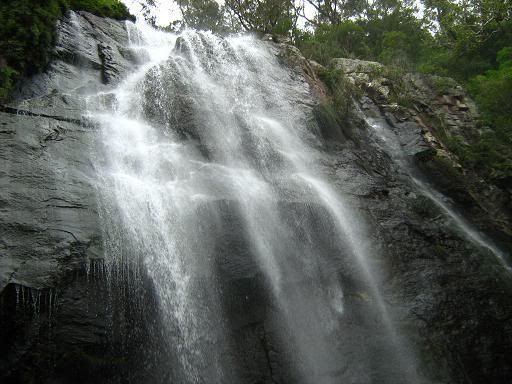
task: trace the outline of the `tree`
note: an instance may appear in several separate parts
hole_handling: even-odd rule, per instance
[[[480,74],[497,66],[496,57],[498,52],[512,41],[512,0],[468,0],[455,3],[447,0],[422,0],[425,7],[425,17],[430,27],[435,33],[435,40],[436,46],[433,47],[430,67],[436,70],[444,69],[446,74],[456,77],[460,81],[465,81],[474,76]]]
[[[283,34],[287,33],[292,29],[296,22],[296,16],[294,10],[293,0],[226,0],[225,5],[229,12],[231,12],[238,20],[243,29],[250,31],[257,31],[267,33],[272,33]]]
[[[367,40],[364,29],[358,23],[349,20],[335,25],[325,24],[318,25],[314,33],[305,33],[297,40],[297,44],[306,57],[313,59],[324,65],[328,65],[330,60],[334,57],[368,58],[370,55],[370,50],[367,44]]]
[[[361,14],[367,8],[369,4],[367,0],[300,0],[295,2],[295,6],[296,14],[306,20],[312,25],[317,26],[323,24],[327,24],[336,25],[348,20]],[[306,9],[313,10],[315,12],[314,16],[309,15]]]
[[[209,30],[217,32],[226,30],[227,28],[224,16],[225,12],[224,8],[219,6],[217,2],[213,0],[178,0],[178,5],[182,14],[184,24],[188,27],[200,30]]]

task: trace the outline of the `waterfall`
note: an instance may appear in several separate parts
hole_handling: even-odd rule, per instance
[[[175,382],[200,383],[238,382],[239,364],[230,357],[235,354],[226,313],[225,280],[250,279],[260,281],[270,304],[269,326],[276,334],[275,347],[286,355],[284,363],[295,383],[340,383],[349,368],[362,377],[371,376],[371,366],[386,366],[389,372],[388,383],[415,382],[413,358],[407,357],[379,291],[377,279],[371,267],[372,245],[365,233],[364,224],[348,201],[330,182],[323,165],[322,145],[312,111],[314,102],[304,79],[281,65],[271,44],[246,35],[222,37],[188,30],[178,35],[156,31],[147,26],[128,24],[131,47],[145,62],[110,94],[100,93],[89,100],[89,118],[100,126],[102,134],[99,153],[95,160],[99,178],[98,187],[110,280],[124,273],[136,284],[141,272],[149,278],[154,288],[162,324],[161,337],[167,344]],[[343,287],[343,264],[362,276],[369,298],[361,310],[365,322],[376,317],[385,325],[383,334],[367,345],[350,345],[351,332],[359,325],[345,319],[347,308]],[[379,328],[378,320],[372,327]]]
[[[392,155],[393,159],[398,165],[401,170],[410,178],[417,190],[431,201],[447,217],[453,222],[458,230],[470,241],[479,247],[486,249],[494,255],[504,267],[510,270],[507,254],[502,250],[490,239],[484,234],[479,231],[458,212],[450,203],[447,198],[438,191],[420,176],[406,157],[400,145],[399,140],[385,121],[377,119],[368,119],[368,123],[373,129],[379,139],[381,147]]]

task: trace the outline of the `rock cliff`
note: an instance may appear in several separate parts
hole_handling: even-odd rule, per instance
[[[449,215],[426,194],[421,193],[423,182],[410,183],[417,178],[423,180],[448,201],[454,210],[467,219],[479,230],[490,235],[504,251],[505,264],[510,263],[511,196],[509,190],[487,182],[473,172],[463,168],[445,143],[453,137],[461,138],[463,142],[474,142],[481,135],[477,125],[478,114],[475,105],[459,84],[451,79],[415,74],[398,73],[375,62],[339,58],[332,61],[331,68],[342,72],[355,104],[361,113],[350,118],[356,148],[351,150],[355,159],[372,177],[368,191],[362,192],[364,183],[356,182],[354,192],[364,198],[363,208],[372,216],[389,265],[388,283],[398,287],[401,305],[408,307],[407,312],[430,339],[424,352],[439,367],[447,367],[451,374],[450,382],[503,382],[510,374],[510,365],[505,361],[510,349],[510,320],[505,313],[511,310],[511,301],[507,296],[511,286],[509,273],[488,249],[478,249],[459,233]],[[376,119],[392,133],[379,138],[370,125]],[[376,140],[396,140],[396,146],[380,146],[384,154],[374,147]],[[309,63],[319,74],[326,69],[315,63]],[[336,159],[347,158],[345,148]],[[486,330],[489,324],[496,324],[493,331]],[[339,143],[338,148],[346,147],[348,143]]]
[[[494,235],[506,242],[510,239],[512,224],[512,196],[509,189],[501,183],[490,183],[474,172],[462,167],[456,155],[450,151],[450,143],[456,141],[460,147],[477,142],[483,132],[478,126],[478,114],[476,106],[461,86],[452,79],[430,75],[404,74],[376,63],[349,59],[334,59],[332,63],[333,68],[341,71],[346,77],[348,82],[361,91],[359,102],[363,110],[371,115],[380,114],[398,135],[406,151],[412,148],[415,163],[442,192],[456,202],[482,231],[489,231]],[[510,248],[510,242],[506,246]]]
[[[171,375],[164,366],[169,365],[158,339],[157,309],[150,280],[132,292],[128,281],[109,279],[109,272],[102,261],[104,253],[96,189],[97,178],[92,159],[96,154],[99,131],[84,113],[89,94],[105,91],[104,103],[109,103],[109,89],[144,61],[128,48],[129,33],[126,24],[82,12],[69,14],[60,22],[55,57],[47,72],[24,83],[14,103],[0,107],[0,181],[0,336],[1,340],[0,381],[8,383],[122,383],[165,383]],[[482,183],[477,176],[462,169],[443,141],[452,134],[474,140],[476,111],[470,99],[458,85],[415,75],[397,78],[379,64],[337,58],[332,65],[344,73],[348,86],[355,87],[353,109],[358,111],[342,122],[329,114],[312,112],[329,102],[329,93],[318,77],[320,66],[303,58],[298,50],[286,43],[268,42],[268,47],[290,70],[290,74],[303,83],[308,95],[298,95],[295,104],[312,109],[311,118],[318,126],[325,155],[323,169],[350,198],[355,208],[369,223],[369,243],[375,244],[375,262],[382,271],[381,287],[386,301],[393,310],[393,320],[418,354],[420,376],[428,383],[509,383],[512,379],[512,276],[492,251],[469,240],[442,208],[424,195],[412,177],[417,173],[443,195],[452,198],[454,209],[463,212],[464,219],[485,231],[507,254],[511,248],[510,191]],[[239,383],[277,383],[296,382],[288,375],[286,358],[275,345],[277,329],[265,319],[272,305],[260,289],[262,282],[249,264],[245,276],[227,279],[221,287],[232,340],[238,355],[228,357],[239,362]],[[339,371],[330,374],[352,382],[382,382],[380,374],[395,369],[378,360],[382,323],[374,317],[367,287],[353,273],[353,267],[347,262],[341,270],[346,306],[351,309],[343,319],[347,350],[368,348],[374,369],[362,378],[357,375],[358,360],[339,361]],[[247,245],[233,235],[238,225],[228,205],[220,207],[228,227],[222,229],[219,257],[248,255]],[[372,128],[372,121],[388,128],[397,139],[404,157],[398,160]],[[322,238],[327,250],[331,233],[326,231]],[[404,171],[402,159],[413,167]]]
[[[88,271],[95,268],[95,260],[102,257],[102,244],[95,191],[95,172],[91,160],[99,131],[85,117],[86,95],[94,91],[108,90],[111,84],[137,65],[127,49],[128,35],[124,22],[100,18],[85,12],[71,13],[59,23],[54,59],[46,72],[31,79],[22,86],[16,101],[11,104],[0,106],[0,182],[2,186],[0,194],[0,252],[1,330],[2,350],[0,382],[46,382],[52,374],[54,366],[66,372],[64,382],[92,382],[97,375],[112,375],[98,369],[90,376],[82,376],[89,366],[102,367],[114,354],[105,352],[109,322],[106,309],[108,295],[104,285],[94,285]]]

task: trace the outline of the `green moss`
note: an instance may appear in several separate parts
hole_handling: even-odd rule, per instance
[[[455,84],[454,80],[452,78],[439,76],[433,76],[429,77],[430,81],[430,85],[436,92],[440,94],[444,94],[448,92],[450,90],[454,88]]]
[[[9,66],[5,66],[4,68],[0,68],[0,101],[7,98],[9,91],[13,86],[15,81],[18,76],[18,72]]]
[[[112,18],[122,20],[130,19],[132,20],[135,18],[129,12],[125,5],[118,0],[69,0],[70,8],[74,10],[82,10],[90,12],[99,16]]]
[[[336,119],[341,126],[348,125],[349,121],[353,116],[354,111],[353,104],[353,99],[361,97],[362,93],[361,90],[348,81],[344,74],[340,70],[332,69],[326,69],[318,73],[319,77],[325,84],[330,92],[331,100],[331,106],[336,115]]]
[[[450,255],[450,251],[443,245],[439,244],[435,244],[430,248],[433,256],[438,259],[442,260],[446,260],[448,259]]]
[[[421,217],[425,218],[429,218],[436,214],[436,210],[431,201],[431,200],[422,195],[418,195],[412,204],[412,210]]]
[[[341,121],[340,117],[336,110],[333,107],[332,103],[324,103],[316,106],[314,110],[314,115],[323,137],[328,140],[344,141],[353,137],[352,136],[351,125]]]
[[[436,150],[432,148],[428,148],[428,149],[421,152],[417,153],[414,157],[417,162],[426,162],[432,160],[436,155]]]
[[[16,82],[21,78],[43,71],[49,62],[56,35],[55,26],[57,21],[68,10],[85,10],[101,16],[123,19],[134,18],[129,13],[126,7],[118,0],[1,0],[0,5],[0,101],[7,100]]]

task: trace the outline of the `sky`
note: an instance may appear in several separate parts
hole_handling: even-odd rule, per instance
[[[179,9],[177,5],[174,1],[168,0],[155,0],[156,6],[156,12],[155,16],[157,25],[163,26],[167,26],[173,21],[179,19],[181,15],[180,14]],[[141,10],[143,9],[139,0],[121,0],[129,9],[132,14],[138,17],[142,17]]]
[[[178,7],[175,1],[171,0],[155,0],[156,6],[155,14],[154,15],[156,19],[156,24],[160,26],[167,26],[173,21],[180,19],[181,15]],[[129,9],[132,14],[138,17],[142,17],[141,10],[142,9],[141,2],[142,0],[121,0]],[[305,7],[305,11],[309,18],[313,18],[315,11],[313,7],[306,2]],[[418,11],[418,16],[423,16],[423,4],[419,1],[415,1]],[[298,20],[298,26],[304,28],[305,26],[305,20]],[[220,5],[224,5],[224,0],[216,0]]]
[[[178,7],[175,1],[169,0],[155,0],[156,6],[156,12],[154,16],[156,17],[156,24],[162,26],[168,26],[171,22],[179,19],[181,15]],[[142,17],[141,11],[142,7],[141,4],[141,0],[121,0],[129,9],[132,14],[138,17]],[[306,13],[313,15],[314,9],[310,7],[312,9],[307,9],[307,3],[306,5]],[[220,5],[224,4],[224,0],[216,0]],[[299,28],[301,23],[299,19]]]

